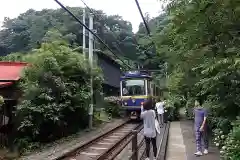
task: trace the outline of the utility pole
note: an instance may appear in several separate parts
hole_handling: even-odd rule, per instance
[[[91,76],[90,81],[90,97],[91,95],[90,99],[91,99],[89,107],[89,129],[92,129],[92,124],[93,118],[92,120],[93,114],[93,79],[92,75],[93,59],[93,35],[90,31],[89,34],[89,55],[90,71]],[[93,30],[93,16],[90,12],[89,17],[89,29],[92,30]]]
[[[85,50],[86,46],[85,36],[86,30],[85,32],[85,28],[83,25],[83,45],[82,49],[83,47],[83,52],[84,58],[86,58],[86,54]],[[83,24],[85,25],[86,14],[85,9],[84,7],[83,9]]]
[[[165,62],[165,84],[167,88],[168,73],[167,74],[168,68],[168,64],[169,63]]]

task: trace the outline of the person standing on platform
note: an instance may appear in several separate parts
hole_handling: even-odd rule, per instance
[[[147,156],[146,160],[149,160],[150,154],[150,143],[152,143],[154,156],[154,160],[156,160],[157,153],[156,136],[155,122],[156,116],[153,106],[152,102],[151,100],[147,100],[143,105],[141,108],[141,118],[143,119],[144,129],[144,135],[146,146],[146,156]]]
[[[207,127],[207,110],[201,106],[200,102],[196,100],[195,101],[195,106],[194,111],[195,119],[194,117],[195,125],[194,123],[195,130],[196,144],[197,152],[194,154],[197,156],[202,156],[203,154],[208,154],[208,144]],[[203,138],[204,144],[202,147],[202,140]],[[202,154],[202,151],[202,150],[204,146],[204,150]]]
[[[158,120],[161,128],[163,127],[164,119],[164,109],[165,101],[161,101],[160,97],[159,99],[158,97],[157,102],[155,106],[157,111],[158,116]]]

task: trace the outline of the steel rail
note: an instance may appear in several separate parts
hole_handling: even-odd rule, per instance
[[[127,146],[131,141],[133,137],[132,132],[129,132],[110,148],[96,159],[99,160],[112,160]],[[138,131],[142,129],[143,127],[143,125],[141,124],[139,125],[138,125],[132,130],[138,130]],[[122,147],[119,147],[120,146]]]
[[[79,152],[77,151],[82,150],[93,144],[95,141],[100,140],[104,137],[108,135],[109,134],[114,133],[115,131],[129,123],[132,120],[127,120],[125,121],[119,125],[115,127],[109,131],[108,131],[105,133],[101,134],[101,135],[94,138],[80,146],[76,148],[61,156],[54,159],[55,160],[61,160],[68,157],[74,156],[76,152]]]

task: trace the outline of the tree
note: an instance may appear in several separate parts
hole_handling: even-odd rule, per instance
[[[158,55],[166,58],[165,60],[169,65],[170,80],[168,86],[172,94],[183,96],[188,102],[195,98],[199,98],[205,101],[205,105],[210,109],[211,113],[208,120],[213,128],[218,128],[231,139],[233,139],[232,134],[227,135],[229,131],[229,126],[232,128],[236,138],[239,133],[234,131],[239,130],[239,125],[231,125],[237,118],[240,113],[240,91],[238,86],[240,77],[239,71],[240,67],[239,58],[240,53],[239,51],[240,45],[239,40],[239,27],[238,18],[240,14],[239,6],[240,4],[238,1],[230,0],[221,1],[189,0],[172,0],[166,8],[166,12],[169,23],[156,34],[156,39]],[[221,153],[225,159],[239,159],[239,155],[234,155],[229,153],[236,153],[239,151],[233,148],[228,148],[230,149]],[[236,141],[232,144],[239,146],[240,142]]]
[[[38,48],[40,44],[46,40],[45,35],[50,33],[52,29],[56,30],[63,35],[62,39],[63,38],[69,41],[71,45],[76,46],[82,46],[82,26],[77,22],[67,13],[62,9],[45,9],[41,11],[36,11],[31,9],[26,12],[13,19],[5,18],[3,25],[4,29],[0,31],[0,48],[3,52],[2,55],[8,54],[12,52],[25,52],[29,51],[34,48]],[[129,58],[133,58],[136,52],[135,45],[131,45],[132,41],[126,40],[133,36],[131,23],[122,19],[123,18],[117,15],[112,15],[108,16],[101,11],[95,10],[94,9],[95,15],[102,15],[100,16],[94,16],[94,28],[97,32],[97,33],[107,44],[114,52],[120,55],[125,56]],[[77,7],[68,7],[78,18],[82,18],[82,12],[83,8]],[[120,53],[116,46],[116,41],[119,41],[122,52]],[[101,43],[97,46],[103,51],[107,50]],[[86,25],[88,25],[88,17],[86,17]],[[88,41],[86,41],[86,45],[88,46]]]
[[[28,62],[32,65],[24,70],[23,76],[20,84],[23,94],[22,101],[16,106],[16,120],[18,128],[17,141],[21,145],[23,145],[23,140],[30,142],[47,142],[77,131],[80,127],[84,128],[88,122],[88,105],[90,101],[90,86],[89,82],[90,76],[92,73],[95,93],[96,92],[100,92],[103,79],[101,69],[94,64],[93,73],[89,72],[90,68],[89,63],[83,59],[83,55],[76,52],[73,52],[66,42],[62,41],[52,41],[54,42],[43,43],[39,49],[35,49],[26,54],[21,54],[21,60]],[[10,55],[4,58],[11,58]],[[16,57],[13,59],[17,59],[20,57]],[[80,123],[74,123],[76,122],[82,122]]]

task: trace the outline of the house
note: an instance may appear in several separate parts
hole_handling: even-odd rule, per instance
[[[97,49],[93,49],[94,53],[93,52],[94,59],[97,63],[100,68],[102,69],[104,78],[103,87],[103,92],[105,96],[118,96],[120,91],[120,85],[121,67],[114,59],[107,55],[102,51]],[[77,48],[76,47],[75,51],[79,51],[79,53],[83,53],[83,50],[81,46]],[[86,47],[85,52],[88,59],[88,48],[87,49]]]
[[[103,94],[104,92],[105,96],[118,96],[120,91],[120,81],[121,71],[120,66],[118,63],[108,56],[101,51],[99,50],[95,50],[94,53],[96,54],[97,58],[98,66],[102,69],[104,77],[103,90]]]
[[[13,128],[13,116],[14,106],[16,106],[17,102],[21,95],[21,91],[20,90],[17,86],[17,82],[19,81],[21,74],[22,70],[28,65],[27,63],[17,62],[1,62],[0,60],[0,96],[2,96],[4,100],[4,104],[0,107],[0,141],[1,145],[8,145],[5,143],[9,142],[6,140],[9,138],[8,136],[11,132]]]

